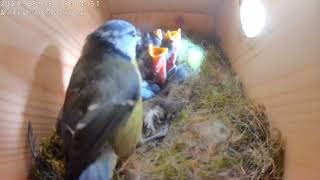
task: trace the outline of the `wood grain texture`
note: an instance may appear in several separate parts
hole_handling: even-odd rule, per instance
[[[141,13],[162,11],[163,12],[177,12],[175,11],[194,13],[207,14],[211,14],[213,13],[217,3],[223,0],[195,0],[197,1],[191,0],[133,0],[135,1],[127,0],[108,0],[109,8],[111,13],[119,14],[124,13]]]
[[[27,6],[27,4],[13,7],[0,6],[0,10],[31,11],[39,12],[44,10],[57,11],[62,11],[54,15],[44,14],[34,14],[16,15],[8,14],[0,16],[0,86],[0,179],[26,179],[30,164],[31,157],[27,141],[27,125],[28,121],[32,122],[35,134],[39,138],[44,137],[49,135],[51,129],[55,124],[56,119],[64,99],[64,94],[74,65],[79,57],[86,36],[109,18],[109,14],[107,6],[105,2],[99,6],[90,6],[87,0],[83,7],[78,5],[67,5],[63,3],[65,1],[53,1],[53,7],[44,7],[40,4]],[[83,11],[82,15],[63,14],[66,12],[75,12]]]
[[[214,29],[215,19],[210,15],[196,13],[176,12],[172,12],[154,11],[156,12],[128,13],[121,13],[119,14],[113,13],[110,18],[117,19],[125,19],[133,23],[138,27],[144,30],[150,31],[160,27],[165,27],[173,29],[181,27],[183,31],[192,30],[192,31],[207,34],[213,33]]]
[[[320,37],[318,33],[320,29],[319,13],[320,5],[318,0],[301,1],[297,0],[261,0],[266,4],[268,12],[268,20],[266,29],[259,37],[252,39],[245,38],[241,29],[239,19],[239,1],[228,0],[170,1],[154,1],[138,0],[134,2],[127,0],[119,0],[99,1],[101,6],[94,8],[89,6],[86,0],[87,5],[83,6],[83,16],[68,16],[59,14],[51,16],[41,15],[8,15],[0,16],[0,112],[0,179],[26,179],[27,172],[30,165],[30,153],[26,142],[27,122],[32,121],[37,136],[42,137],[46,136],[50,133],[50,129],[54,124],[64,98],[64,93],[74,65],[79,56],[86,35],[108,18],[118,18],[127,19],[145,30],[149,30],[162,26],[173,28],[180,26],[183,18],[183,29],[209,34],[215,32],[221,39],[221,44],[244,83],[248,93],[258,102],[264,103],[267,107],[273,126],[279,127],[285,136],[287,143],[286,166],[286,179],[320,179],[318,171],[320,158],[317,154],[320,150],[319,132],[320,122],[320,82],[319,57]],[[80,7],[61,5],[52,10],[78,11]],[[25,6],[20,6],[20,10],[44,10],[39,6]],[[5,10],[9,7],[0,7],[0,10]]]
[[[284,135],[287,143],[286,162],[286,168],[285,175],[286,179],[320,179],[320,175],[318,171],[320,168],[320,157],[318,154],[320,151],[319,131],[320,125],[320,63],[319,59],[320,55],[320,37],[319,33],[320,27],[320,4],[318,0],[301,1],[297,0],[285,0],[281,1],[269,0],[262,0],[266,7],[268,15],[267,26],[260,36],[252,39],[249,39],[244,36],[240,26],[239,9],[239,5],[238,1],[227,0],[220,4],[221,8],[217,15],[217,32],[221,39],[221,45],[243,81],[249,95],[259,102],[264,103],[267,107],[273,126],[279,127]]]

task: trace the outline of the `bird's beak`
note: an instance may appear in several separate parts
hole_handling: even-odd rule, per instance
[[[165,38],[170,41],[173,42],[181,40],[181,28],[177,29],[179,30],[173,31],[167,31],[166,35],[165,33]]]
[[[168,48],[155,47],[151,44],[150,43],[148,50],[150,56],[154,58],[158,58],[167,54],[168,50]]]

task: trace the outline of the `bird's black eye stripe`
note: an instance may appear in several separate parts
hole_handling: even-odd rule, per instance
[[[135,31],[131,31],[127,33],[133,37],[136,37],[136,32]]]

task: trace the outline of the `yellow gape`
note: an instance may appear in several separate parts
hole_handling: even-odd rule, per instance
[[[167,33],[165,35],[166,40],[172,41],[175,42],[173,41],[177,41],[181,40],[181,28],[180,28],[175,31],[167,31]]]

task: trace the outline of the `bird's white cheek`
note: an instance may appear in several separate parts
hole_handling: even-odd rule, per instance
[[[99,106],[99,104],[95,103],[97,104],[90,104],[88,107],[88,111],[92,111],[98,108]]]

